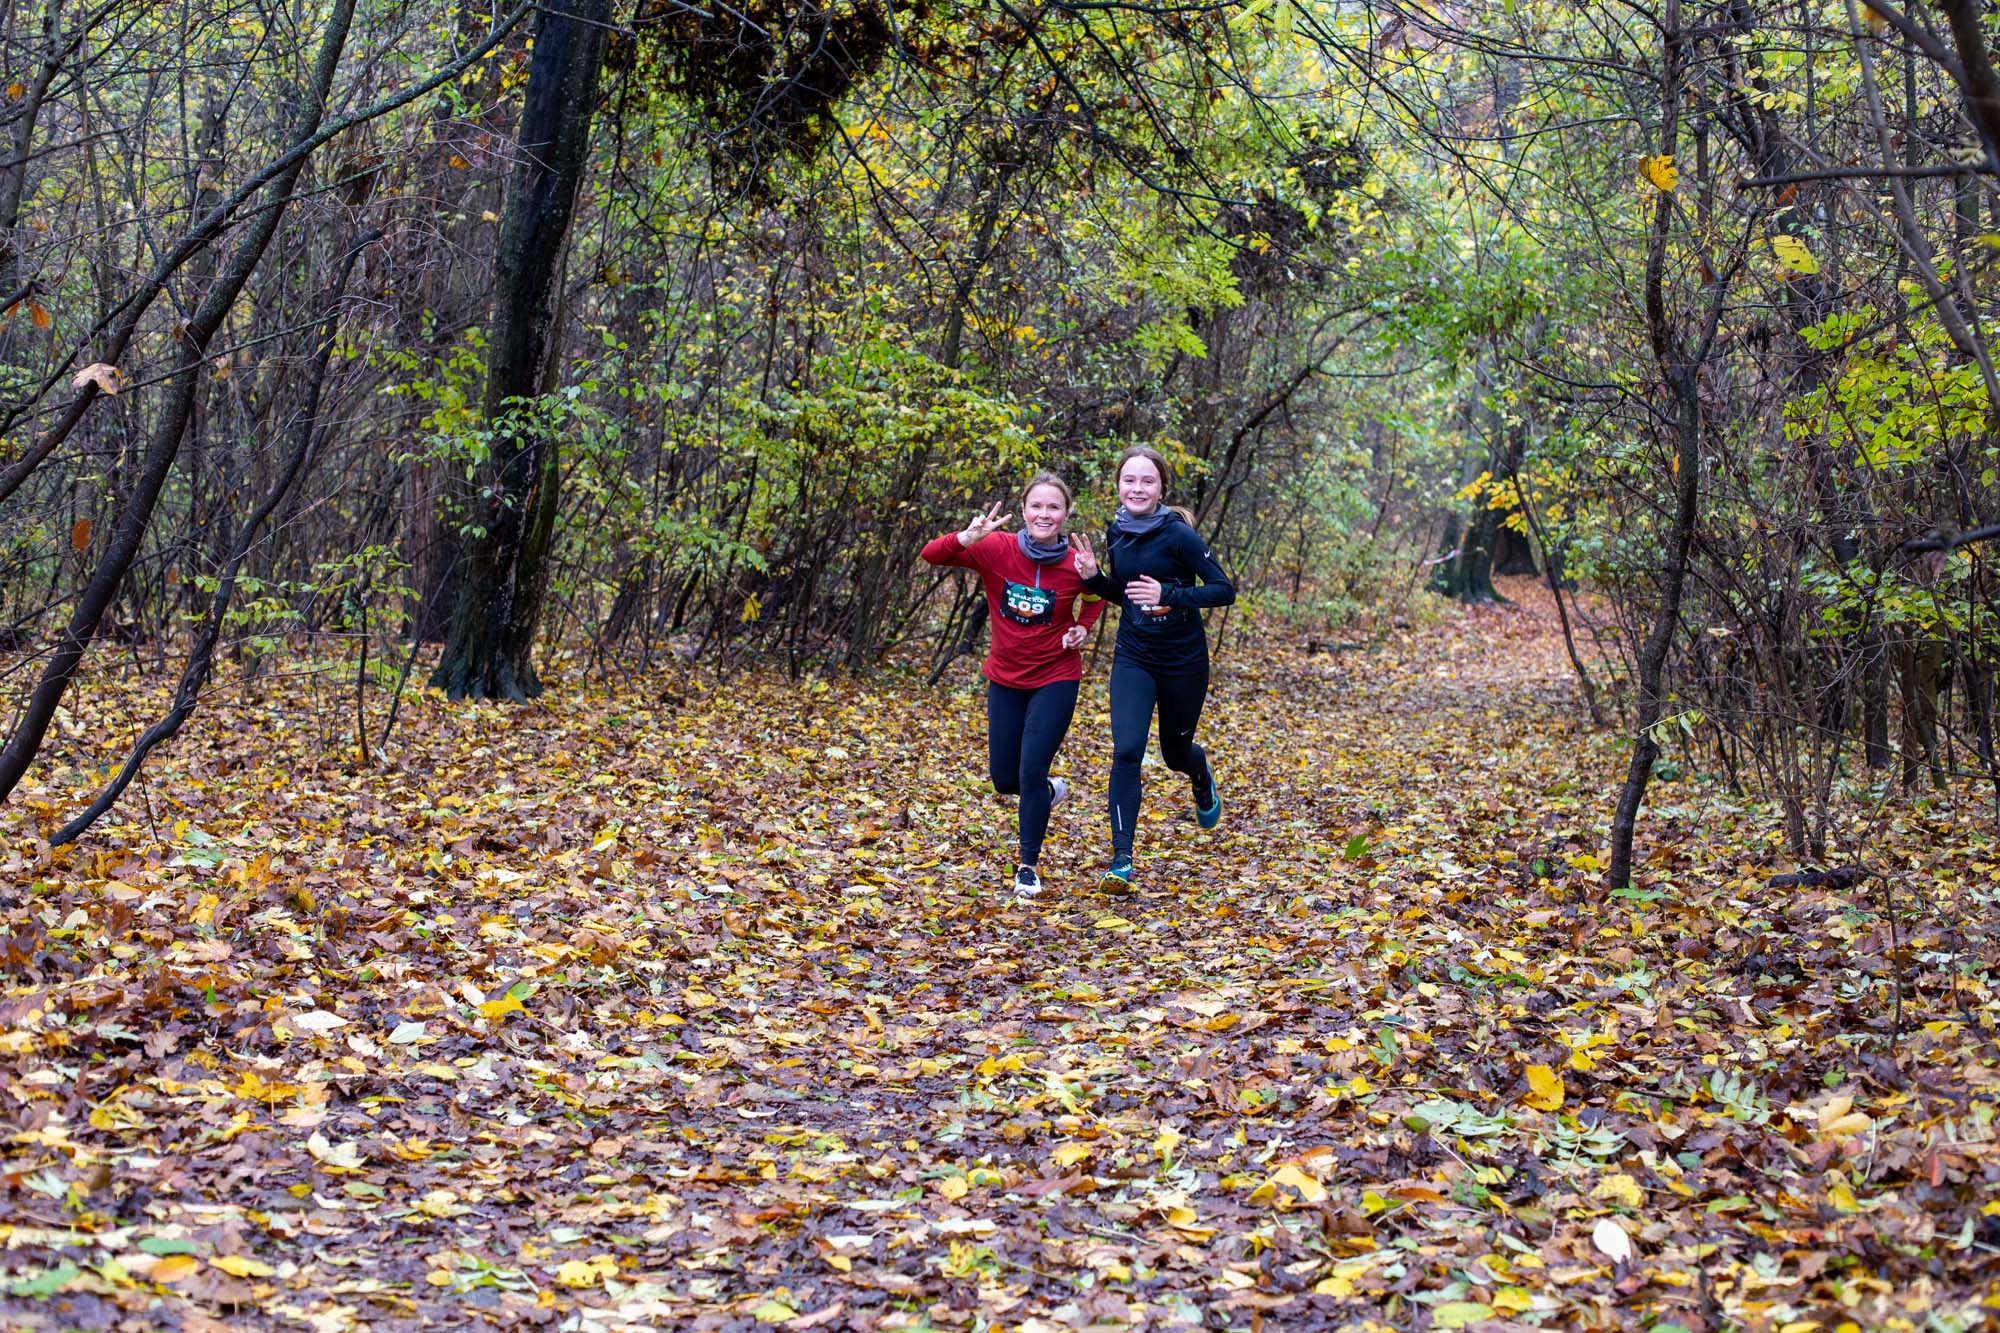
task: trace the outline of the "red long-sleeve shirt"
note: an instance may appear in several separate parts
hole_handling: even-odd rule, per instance
[[[1016,689],[1032,689],[1055,682],[1082,679],[1082,651],[1062,648],[1061,637],[1075,623],[1090,628],[1103,613],[1104,603],[1086,590],[1074,566],[1074,551],[1066,552],[1059,562],[1038,565],[1021,552],[1015,535],[1002,531],[968,547],[959,542],[957,532],[940,536],[923,547],[922,558],[930,564],[969,568],[979,572],[988,602],[992,637],[982,673],[993,683]]]

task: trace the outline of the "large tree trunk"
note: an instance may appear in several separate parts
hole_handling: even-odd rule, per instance
[[[1475,501],[1462,529],[1456,517],[1448,528],[1445,543],[1430,578],[1431,591],[1463,603],[1485,603],[1505,601],[1491,582],[1494,572],[1510,572],[1498,565],[1507,532],[1502,522],[1502,512],[1491,507],[1483,493]],[[1489,440],[1484,469],[1496,485],[1502,485],[1516,476],[1526,448],[1526,431],[1518,425],[1510,427],[1482,400],[1487,378],[1483,369],[1475,376],[1474,397],[1467,409],[1469,421],[1483,425]],[[1472,474],[1462,477],[1466,484],[1476,480]],[[1468,459],[1468,473],[1474,464]],[[1531,559],[1528,572],[1534,572]]]
[[[571,11],[541,11],[518,138],[520,156],[511,177],[494,273],[497,298],[483,412],[492,434],[490,457],[475,481],[475,532],[463,550],[463,573],[445,650],[430,682],[452,696],[525,700],[542,692],[532,659],[556,510],[560,463],[558,445],[516,405],[538,394],[554,340],[556,281],[560,257],[585,165],[610,12],[610,0],[580,0]]]
[[[161,409],[134,483],[114,522],[112,536],[77,603],[14,730],[0,754],[0,799],[4,799],[19,783],[38,750],[104,614],[119,591],[141,545],[183,440],[206,363],[208,346],[267,249],[309,157],[300,152],[268,185],[263,203],[246,224],[245,231],[181,330]],[[340,0],[331,13],[308,88],[299,89],[299,104],[292,137],[294,146],[310,141],[319,128],[353,14],[354,0]]]
[[[1491,569],[1492,574],[1514,576],[1519,575],[1534,576],[1540,572],[1531,543],[1526,536],[1503,522],[1495,530]]]

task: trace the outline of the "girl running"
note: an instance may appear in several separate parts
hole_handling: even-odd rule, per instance
[[[1170,472],[1164,457],[1148,447],[1133,446],[1119,460],[1116,487],[1121,504],[1104,537],[1110,573],[1102,572],[1086,539],[1077,537],[1075,563],[1088,589],[1103,598],[1121,597],[1122,607],[1109,686],[1113,749],[1109,796],[1114,857],[1104,874],[1105,883],[1128,887],[1134,878],[1134,831],[1142,790],[1141,765],[1156,709],[1162,757],[1169,768],[1189,777],[1199,826],[1211,830],[1221,819],[1222,802],[1206,752],[1193,740],[1209,681],[1209,658],[1201,610],[1232,604],[1236,592],[1183,511],[1162,505]]]
[[[943,535],[927,544],[920,554],[930,564],[970,568],[979,572],[988,602],[992,634],[983,673],[987,681],[990,775],[997,793],[1018,796],[1019,863],[1013,882],[1016,894],[1030,898],[1042,890],[1037,864],[1052,806],[1067,796],[1067,782],[1049,775],[1050,765],[1070,726],[1082,674],[1081,644],[1104,609],[1098,596],[1086,592],[1064,529],[1073,498],[1065,482],[1043,472],[1030,479],[1020,498],[1025,525],[1014,539],[988,540],[1010,521],[997,502],[960,532]]]

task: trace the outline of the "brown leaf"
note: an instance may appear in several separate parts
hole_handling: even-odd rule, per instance
[[[108,363],[98,362],[83,367],[72,377],[71,387],[79,389],[91,384],[107,395],[116,396],[126,385],[125,375],[119,368]]]
[[[88,548],[92,534],[93,522],[88,518],[80,518],[73,524],[70,534],[70,543],[74,551],[81,552]]]

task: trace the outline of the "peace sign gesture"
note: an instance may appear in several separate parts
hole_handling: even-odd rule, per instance
[[[1085,580],[1095,577],[1099,570],[1099,565],[1087,535],[1079,531],[1070,534],[1070,542],[1074,555],[1074,567],[1079,577]]]
[[[1002,505],[996,501],[984,515],[975,513],[967,527],[956,535],[962,547],[970,547],[992,533],[1002,530],[1012,516],[1001,512]]]

